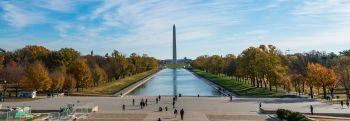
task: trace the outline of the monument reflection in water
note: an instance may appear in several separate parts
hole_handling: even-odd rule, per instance
[[[175,95],[181,94],[184,96],[197,96],[198,94],[202,96],[221,96],[221,93],[211,86],[206,82],[205,81],[200,79],[187,70],[185,69],[163,69],[154,76],[148,81],[128,94],[129,95],[151,96],[164,95],[172,96]]]

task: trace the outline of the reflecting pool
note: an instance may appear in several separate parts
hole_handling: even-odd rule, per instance
[[[169,96],[181,94],[184,96],[197,96],[198,94],[201,96],[221,96],[221,93],[211,86],[206,81],[199,78],[194,75],[189,71],[185,69],[163,69],[154,75],[151,79],[128,94],[129,95],[155,96],[160,95],[169,95]]]

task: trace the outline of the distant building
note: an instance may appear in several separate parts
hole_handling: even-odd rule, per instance
[[[183,59],[177,59],[177,64],[190,64],[192,61],[192,59],[187,59],[186,57]],[[164,60],[160,60],[160,64],[173,64],[173,59],[166,59]]]

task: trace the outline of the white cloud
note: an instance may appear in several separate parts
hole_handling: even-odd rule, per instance
[[[202,2],[198,0],[192,1],[179,1],[157,0],[133,2],[127,1],[118,1],[118,2],[106,0],[103,4],[92,13],[89,18],[94,19],[102,18],[101,19],[105,28],[119,27],[127,28],[128,33],[130,34],[119,37],[115,41],[122,44],[126,43],[130,45],[137,45],[164,44],[167,40],[171,40],[171,32],[173,23],[177,25],[178,41],[189,40],[193,40],[200,39],[204,37],[209,37],[216,34],[215,30],[225,27],[235,25],[241,21],[234,15],[232,9],[235,5],[235,2],[219,1],[215,1],[207,3],[199,3]]]
[[[93,11],[89,18],[91,19],[95,19],[101,15],[99,14],[101,14],[111,9],[112,8],[116,7],[120,2],[119,0],[105,0],[103,4],[95,10]]]
[[[74,2],[78,0],[73,1],[69,0],[37,0],[39,1],[34,1],[34,5],[35,5],[42,8],[54,11],[65,12],[71,12],[75,10],[75,5],[78,3]]]
[[[1,2],[0,5],[4,11],[5,12],[1,15],[1,19],[9,23],[9,25],[16,27],[23,27],[28,26],[34,24],[40,23],[45,21],[45,17],[41,14],[36,12],[33,12],[26,10],[14,5],[7,2]]]
[[[349,21],[350,19],[350,1],[348,0],[305,0],[302,5],[297,6],[293,14],[298,16],[305,17],[313,17],[326,19],[330,20],[343,21]]]
[[[61,24],[57,24],[55,27],[58,32],[59,36],[63,38],[67,37],[67,29],[71,28],[71,25],[67,23],[59,23]]]
[[[337,27],[331,28],[311,34],[302,36],[299,36],[279,38],[275,42],[276,45],[283,48],[290,48],[296,50],[303,50],[307,49],[308,50],[314,49],[321,50],[325,48],[323,47],[342,45],[350,45],[350,31],[349,27],[343,26],[345,27]],[[348,48],[335,48],[332,50],[339,50],[346,49]]]

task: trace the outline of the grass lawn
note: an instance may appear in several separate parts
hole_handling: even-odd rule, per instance
[[[258,88],[244,83],[237,80],[234,80],[226,76],[218,76],[201,70],[195,69],[192,70],[192,71],[197,74],[217,84],[234,93],[238,95],[239,96],[245,96],[264,97],[282,97],[284,94],[285,93],[266,90],[262,88]]]
[[[83,92],[76,93],[78,92],[73,93],[73,95],[90,96],[105,96],[112,95],[125,88],[147,77],[150,75],[155,73],[158,72],[158,69],[153,69],[155,70],[152,70],[138,74],[128,77],[126,77],[122,79],[116,80],[112,82],[103,84],[97,87],[93,87],[85,89],[84,90]]]

